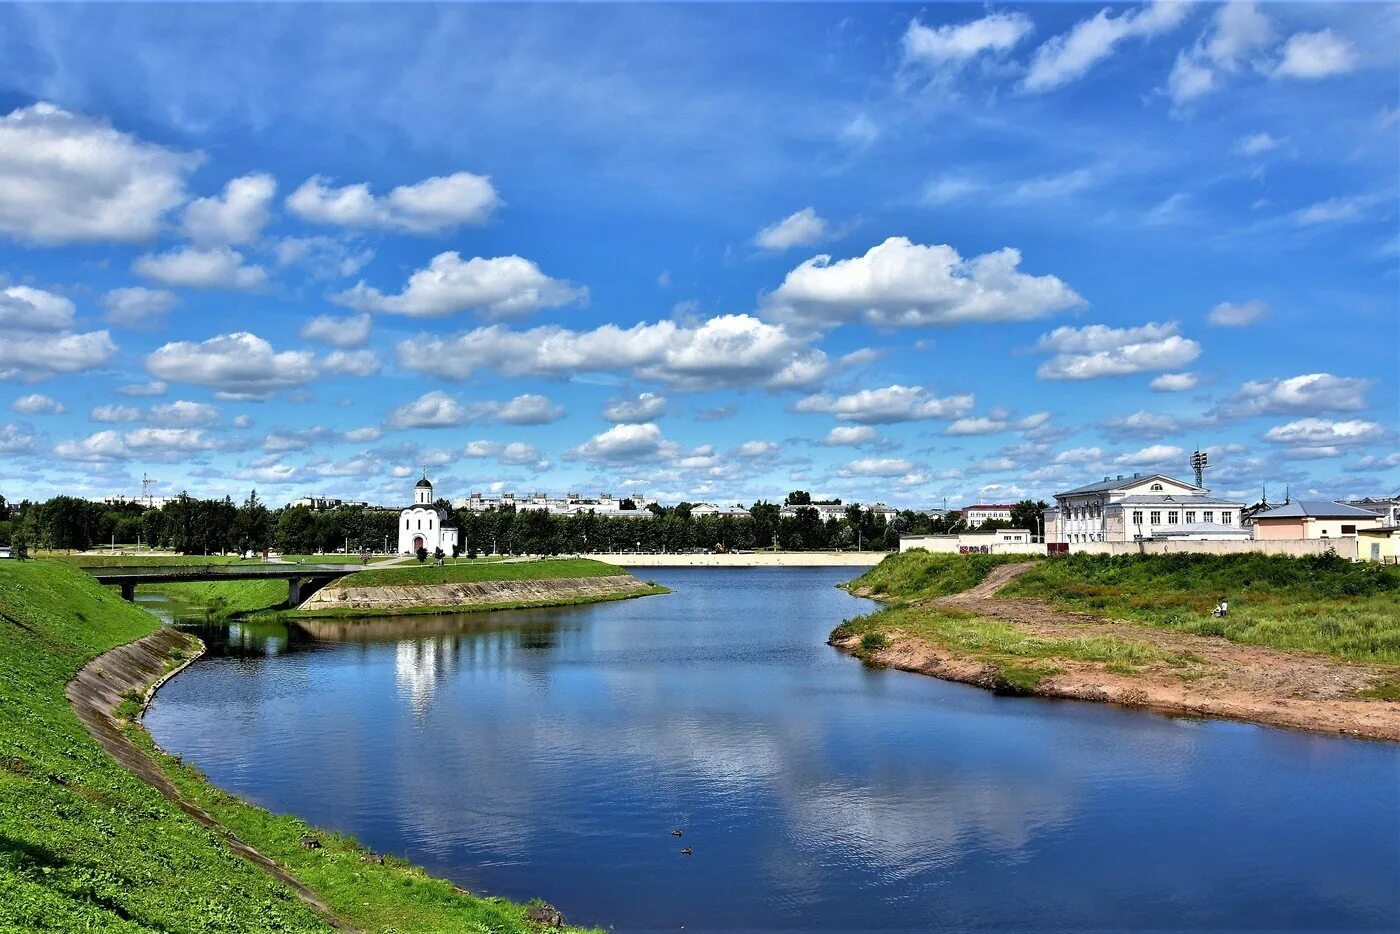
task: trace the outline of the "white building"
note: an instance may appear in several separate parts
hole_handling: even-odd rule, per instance
[[[432,554],[440,547],[445,554],[451,555],[458,544],[458,529],[449,525],[447,513],[434,505],[433,486],[426,476],[426,470],[424,477],[416,483],[414,491],[414,504],[400,511],[398,531],[398,553],[403,554],[412,554],[422,547]]]
[[[468,497],[454,501],[455,508],[477,512],[513,508],[518,511],[539,510],[555,515],[568,515],[587,513],[610,516],[651,518],[652,514],[647,507],[654,502],[641,492],[619,499],[608,493],[601,493],[595,498],[586,498],[575,492],[566,493],[563,498],[551,498],[547,492],[536,492],[528,497],[517,497],[514,492],[504,492],[496,496],[488,496],[473,490]],[[623,504],[630,501],[631,508],[624,508]]]
[[[852,505],[860,506],[863,511],[874,515],[882,521],[887,522],[898,515],[898,511],[880,501],[868,507],[860,504],[818,503],[799,505],[786,505],[781,508],[779,513],[781,517],[796,518],[801,510],[815,510],[819,520],[824,522],[830,519],[841,519],[846,517],[846,510]]]
[[[901,535],[899,551],[903,552],[920,549],[935,553],[1044,553],[1044,546],[1034,542],[1032,531],[1023,529],[1004,529],[985,532],[968,532],[953,534]]]
[[[691,506],[690,513],[691,517],[715,516],[739,518],[752,518],[751,513],[741,505],[736,503],[731,508],[707,503],[698,503]]]
[[[1013,504],[977,504],[964,507],[961,512],[963,520],[970,528],[975,528],[989,521],[998,521],[1011,523]]]
[[[342,507],[366,507],[368,503],[361,501],[348,501],[338,498],[312,495],[304,496],[290,502],[288,507],[305,507],[314,511]]]
[[[1069,544],[1088,542],[1129,542],[1156,538],[1187,537],[1195,540],[1249,538],[1249,531],[1241,525],[1242,502],[1211,497],[1207,489],[1160,474],[1147,475],[1135,474],[1131,477],[1120,476],[1054,495],[1056,506],[1044,512],[1046,543]]]

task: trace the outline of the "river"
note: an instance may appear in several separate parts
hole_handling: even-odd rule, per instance
[[[269,808],[353,835],[375,850],[403,856],[474,891],[554,903],[574,922],[638,931],[1176,928],[1394,928],[1400,925],[1400,747],[1232,723],[1183,720],[1087,703],[1005,697],[915,674],[871,669],[823,644],[834,625],[875,605],[835,589],[850,569],[671,569],[642,572],[673,594],[590,606],[334,625],[313,633],[277,626],[199,627],[211,652],[159,692],[145,722],[161,746],[194,762],[218,785]]]

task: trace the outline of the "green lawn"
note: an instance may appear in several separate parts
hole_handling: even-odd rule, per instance
[[[1001,595],[1036,597],[1084,612],[1287,650],[1321,652],[1348,659],[1400,664],[1400,567],[1350,562],[1335,556],[1297,558],[1252,554],[1223,556],[1183,554],[1179,555],[1108,556],[1070,555],[1042,562],[1001,591]],[[1230,600],[1230,615],[1222,621],[1210,613],[1221,596]]]
[[[629,572],[624,568],[589,559],[550,559],[535,561],[467,563],[447,564],[440,568],[430,561],[421,564],[414,562],[378,569],[372,567],[342,579],[341,586],[399,586],[488,581],[527,580],[613,576],[626,576]]]
[[[168,582],[139,585],[138,592],[160,593],[181,604],[204,611],[213,616],[225,616],[249,613],[279,607],[285,604],[288,596],[288,581],[273,579],[269,580],[255,580]]]
[[[910,552],[891,554],[874,567],[848,584],[851,591],[874,597],[888,604],[926,601],[966,590],[982,582],[993,569],[1004,564],[1025,562],[1029,557],[1021,555],[979,555],[934,554],[919,549]]]
[[[148,554],[120,555],[80,553],[44,552],[37,557],[54,559],[81,567],[191,566],[241,563],[262,563],[261,559],[245,560],[233,555],[152,555]]]
[[[64,561],[0,562],[0,839],[0,930],[113,931],[322,931],[328,927],[281,884],[227,851],[217,834],[197,825],[157,792],[122,769],[88,735],[64,698],[64,685],[92,657],[154,630],[155,619]],[[528,931],[521,905],[454,894],[450,886],[398,861],[372,862],[349,840],[313,831],[293,819],[276,817],[205,786],[192,771],[168,762],[182,786],[247,841],[285,864],[339,913],[365,929],[381,931]],[[326,843],[321,850],[301,850],[300,834],[313,832]]]

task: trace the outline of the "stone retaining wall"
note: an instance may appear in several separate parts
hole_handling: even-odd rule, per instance
[[[610,597],[639,593],[650,589],[651,585],[629,575],[527,580],[510,580],[421,585],[359,587],[339,582],[325,587],[300,606],[302,610],[349,609],[394,609],[418,607],[469,607],[492,604],[547,603],[552,601]]]

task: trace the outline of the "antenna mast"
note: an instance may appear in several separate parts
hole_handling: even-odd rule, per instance
[[[150,488],[153,483],[159,482],[155,479],[150,477],[143,471],[142,486],[142,501],[143,505],[150,507],[152,503],[152,499],[150,493]]]

